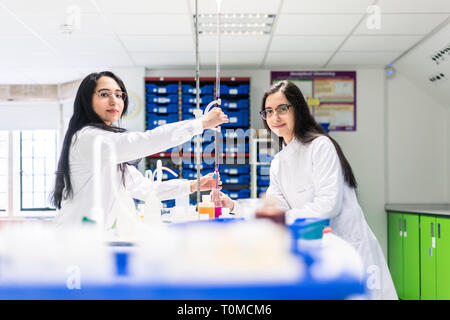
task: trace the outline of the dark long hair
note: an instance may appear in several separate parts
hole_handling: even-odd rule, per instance
[[[62,200],[73,196],[73,191],[71,182],[69,160],[69,152],[73,137],[75,133],[86,126],[93,126],[106,131],[115,132],[123,132],[127,130],[121,128],[106,124],[95,112],[92,105],[92,98],[99,78],[105,76],[109,77],[115,80],[123,92],[127,92],[124,84],[121,79],[111,72],[107,71],[96,73],[92,73],[85,77],[78,88],[74,103],[74,111],[69,123],[67,131],[65,135],[56,173],[55,186],[51,196],[51,201],[57,209],[61,209],[61,204]],[[119,164],[118,167],[122,172],[122,178],[127,170],[125,164]],[[124,101],[124,106],[122,116],[126,113],[128,106],[128,95]]]
[[[284,80],[273,84],[265,93],[262,100],[261,110],[265,110],[265,103],[268,96],[277,92],[282,92],[293,107],[295,123],[294,126],[294,136],[304,144],[308,144],[316,138],[320,136],[327,136],[332,142],[339,157],[344,177],[345,180],[350,187],[357,188],[357,183],[350,165],[343,153],[338,143],[325,132],[321,125],[318,124],[312,115],[308,107],[303,95],[298,87],[292,82]],[[263,120],[264,126],[270,131],[266,120]],[[283,138],[280,137],[280,146],[284,143]]]

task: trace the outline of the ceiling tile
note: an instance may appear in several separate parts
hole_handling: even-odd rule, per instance
[[[41,0],[37,1],[21,0],[1,0],[2,4],[6,6],[8,9],[17,14],[21,13],[36,14],[59,14],[65,16],[69,7],[75,6],[79,9],[81,13],[96,13],[96,9],[93,5],[91,0],[56,0]]]
[[[281,12],[282,13],[296,14],[307,13],[366,13],[367,7],[371,5],[375,0],[338,0],[340,1],[332,0],[284,0]]]
[[[220,37],[220,48],[221,52],[231,52],[262,51],[266,50],[269,42],[270,36],[250,36],[252,35],[244,36],[224,35]],[[208,35],[201,35],[199,38],[199,48],[200,52],[205,51],[216,51],[217,47],[217,37]]]
[[[270,48],[271,51],[304,51],[306,52],[311,51],[335,51],[344,40],[346,36],[297,36],[291,35],[293,36],[273,36]]]
[[[422,36],[387,36],[379,35],[381,36],[374,35],[368,36],[358,35],[354,35],[349,38],[343,45],[339,50],[346,51],[405,51],[422,39]]]
[[[346,35],[350,33],[352,29],[356,26],[363,16],[362,14],[343,14],[341,15],[325,14],[303,15],[297,14],[286,14],[279,17],[273,33],[275,35]]]
[[[254,1],[244,0],[246,1],[238,0],[223,0],[221,3],[221,13],[266,13],[277,14],[280,0],[262,0]],[[217,13],[217,2],[213,0],[198,0],[198,13]],[[193,14],[195,11],[195,0],[189,0],[191,9]]]
[[[240,66],[244,65],[249,66],[258,66],[262,63],[264,56],[264,52],[222,52],[220,56],[220,66]],[[200,52],[200,61],[202,65],[215,66],[216,64],[216,52]]]
[[[163,67],[171,66],[172,67],[181,68],[185,66],[195,66],[195,52],[130,52],[131,55],[135,61],[138,66],[146,66],[150,68]]]
[[[125,14],[121,15],[113,14],[107,15],[107,16],[116,33],[120,35],[188,35],[193,34],[193,23],[189,15],[181,14]]]
[[[12,57],[17,54],[21,53],[26,55],[31,52],[49,52],[49,48],[40,40],[36,37],[32,35],[23,36],[21,35],[14,36],[10,35],[11,36],[0,36],[0,43],[7,44],[1,47],[0,53],[0,57],[8,55],[12,55]]]
[[[430,1],[418,0],[380,0],[377,4],[380,8],[382,13],[450,13],[450,0],[434,0]]]
[[[383,66],[394,60],[396,58],[403,52],[400,51],[398,52],[338,52],[329,63],[329,66],[338,65],[370,65]]]
[[[45,37],[46,41],[59,52],[66,52],[70,54],[77,53],[95,53],[99,55],[106,55],[110,52],[123,51],[123,49],[116,36],[111,35],[99,36],[90,36],[73,34],[71,35],[54,35]]]
[[[307,65],[313,65],[318,66],[324,65],[334,52],[269,52],[266,59],[265,63],[265,67],[276,67],[298,65],[304,66]]]
[[[189,12],[188,6],[186,0],[166,0],[162,1],[148,0],[127,0],[125,4],[123,0],[96,0],[99,7],[104,13],[112,13],[121,14],[138,13],[143,14],[148,13],[175,14],[188,14]]]
[[[25,26],[10,15],[6,14],[1,14],[0,17],[0,36],[21,36],[32,35],[32,33]]]
[[[64,15],[46,14],[20,14],[19,17],[26,24],[37,33],[44,37],[46,35],[59,35],[63,33],[61,26],[62,24],[66,23],[66,18]],[[73,32],[74,35],[84,35],[88,36],[97,35],[113,34],[113,30],[104,22],[100,15],[96,14],[81,14],[80,21],[80,29]]]
[[[446,14],[394,14],[382,13],[380,23],[380,29],[369,29],[367,26],[367,19],[364,19],[353,34],[360,35],[423,35],[427,34],[435,27],[445,20],[449,16]]]
[[[186,51],[190,51],[194,52],[194,40],[193,36],[176,36],[164,35],[157,36],[135,35],[124,35],[120,37],[128,51],[138,51],[169,52]]]

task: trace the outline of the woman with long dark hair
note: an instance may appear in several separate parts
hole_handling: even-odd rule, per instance
[[[373,277],[368,288],[373,299],[398,299],[383,253],[375,236],[365,220],[363,212],[358,203],[355,191],[357,184],[350,165],[337,142],[328,135],[313,117],[299,88],[291,81],[282,81],[274,84],[264,94],[260,113],[266,127],[279,137],[283,149],[272,160],[270,170],[270,185],[265,194],[278,200],[278,208],[262,210],[257,214],[290,224],[300,218],[329,218],[333,233],[350,243],[360,254],[365,265],[367,278]],[[239,213],[239,209],[232,200],[222,194],[222,205]]]
[[[111,178],[111,150],[103,145],[100,151],[102,164],[100,172],[101,186],[101,206],[105,212],[104,223],[105,230],[111,229],[115,224],[119,213],[123,207],[119,202],[125,203],[130,215],[134,213],[134,198],[145,201],[152,187],[150,182],[129,162],[160,152],[188,141],[194,136],[202,133],[204,129],[209,129],[228,121],[227,116],[217,107],[198,119],[178,122],[165,125],[143,132],[131,132],[113,125],[126,113],[128,105],[127,89],[121,79],[110,71],[89,74],[81,83],[74,101],[74,111],[65,136],[56,174],[55,188],[52,194],[52,201],[57,209],[56,224],[69,227],[81,225],[83,221],[89,221],[90,213],[95,202],[93,179],[93,146],[96,138],[102,136],[113,144],[116,152],[115,175]],[[196,182],[176,179],[161,183],[155,193],[160,200],[172,199],[196,190]],[[201,178],[201,190],[210,190],[215,182],[211,174]]]

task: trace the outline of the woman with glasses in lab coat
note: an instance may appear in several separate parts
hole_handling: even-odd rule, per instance
[[[261,113],[265,126],[278,136],[283,147],[271,162],[270,173],[270,185],[265,194],[278,200],[278,209],[268,207],[256,214],[289,224],[300,218],[329,218],[333,233],[350,243],[360,254],[365,265],[367,277],[375,277],[368,287],[372,299],[398,299],[383,253],[377,240],[367,223],[358,202],[355,191],[357,184],[350,165],[337,142],[325,133],[323,129],[314,119],[299,88],[293,82],[281,81],[272,86],[263,96]],[[221,197],[222,207],[229,207],[232,211],[239,212],[238,204],[222,193]]]
[[[88,75],[80,84],[74,103],[74,110],[64,140],[56,174],[55,186],[52,196],[52,202],[57,209],[56,224],[60,226],[73,227],[82,225],[83,221],[89,221],[89,215],[95,202],[93,198],[94,191],[93,176],[93,145],[96,137],[103,136],[114,144],[116,152],[115,175],[111,178],[110,162],[110,150],[102,145],[101,150],[101,206],[105,213],[103,224],[106,230],[110,230],[115,226],[118,215],[123,212],[124,204],[128,214],[135,214],[135,208],[133,198],[145,201],[152,188],[150,180],[144,177],[134,166],[136,160],[168,149],[188,141],[205,130],[227,122],[229,118],[218,108],[214,108],[200,118],[168,124],[143,132],[132,132],[113,125],[127,112],[128,98],[125,86],[121,79],[111,72],[105,71]],[[197,185],[194,181],[174,179],[160,184],[155,192],[157,197],[161,200],[173,199],[196,191]],[[210,190],[214,185],[215,181],[212,175],[201,177],[200,190]],[[115,198],[118,193],[119,199]]]

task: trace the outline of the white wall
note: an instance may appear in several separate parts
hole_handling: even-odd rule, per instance
[[[384,90],[384,71],[377,69],[357,69],[357,132],[339,132],[330,134],[341,146],[354,171],[357,180],[359,184],[358,193],[359,202],[364,212],[367,222],[377,237],[383,250],[387,254],[387,218],[384,210],[385,200],[385,145],[384,128],[385,124],[384,103],[385,99]],[[221,70],[221,77],[251,77],[250,93],[251,105],[251,128],[263,128],[259,113],[261,100],[265,91],[270,85],[270,70]],[[195,77],[194,70],[147,70],[146,77]],[[215,77],[215,70],[202,70],[199,77]]]
[[[57,129],[59,125],[59,104],[55,101],[50,101],[48,102],[4,102],[0,103],[0,114],[3,114],[0,118],[0,130],[21,130],[44,129]]]
[[[395,77],[388,81],[388,174],[388,202],[393,203],[446,203],[449,199],[449,176],[448,169],[449,135],[448,131],[449,119],[449,110],[408,78],[398,69]]]

